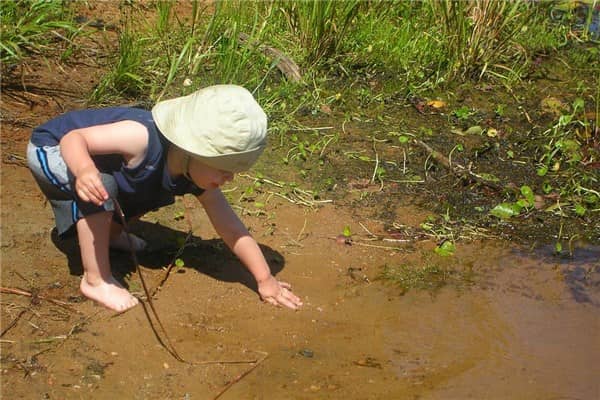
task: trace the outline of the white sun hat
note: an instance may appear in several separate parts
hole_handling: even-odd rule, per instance
[[[266,146],[267,116],[248,90],[238,85],[216,85],[201,89],[189,95],[157,103],[152,110],[153,119],[158,128],[170,142],[210,167],[232,172],[239,172],[249,169],[256,161]]]

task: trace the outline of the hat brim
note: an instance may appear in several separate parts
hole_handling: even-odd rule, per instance
[[[264,150],[264,146],[243,152],[233,153],[207,157],[194,154],[188,151],[185,152],[193,159],[195,159],[208,166],[214,168],[235,173],[245,171],[251,168],[260,156]]]

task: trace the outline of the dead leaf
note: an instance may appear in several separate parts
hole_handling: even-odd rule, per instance
[[[436,109],[438,109],[442,108],[446,106],[446,104],[444,101],[440,100],[432,100],[428,102],[427,101],[427,105]]]

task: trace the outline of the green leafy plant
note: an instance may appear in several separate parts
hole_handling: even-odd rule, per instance
[[[461,106],[461,107],[453,111],[452,113],[458,120],[465,121],[469,119],[474,113],[474,112],[470,107],[466,106]]]
[[[434,252],[439,255],[444,257],[448,256],[452,256],[456,250],[454,243],[448,240],[445,240],[439,245],[434,249]]]
[[[597,175],[585,167],[586,163],[591,162],[596,159],[600,154],[593,146],[587,146],[587,151],[584,152],[584,148],[593,141],[592,127],[585,115],[585,104],[582,98],[578,98],[573,101],[570,111],[563,113],[553,125],[542,133],[542,143],[536,147],[539,157],[536,171],[538,176],[547,178],[542,187],[543,192],[547,194],[554,190],[560,193],[563,204],[571,203],[573,213],[578,216],[584,216],[589,208],[600,202],[600,191],[592,189],[600,184]],[[554,181],[550,185],[550,179]]]
[[[496,217],[503,219],[508,219],[514,216],[520,215],[523,211],[531,209],[533,207],[535,200],[535,196],[532,190],[529,186],[524,185],[520,188],[520,192],[522,196],[515,202],[504,202],[497,205],[490,211],[490,214]]]

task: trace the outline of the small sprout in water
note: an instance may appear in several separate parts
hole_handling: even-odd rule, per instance
[[[352,234],[349,226],[345,226],[342,234],[336,236],[336,242],[337,244],[350,245],[352,244],[352,240],[351,238]]]
[[[556,242],[555,245],[555,251],[557,255],[560,255],[562,251],[562,244],[560,242]]]
[[[351,230],[349,226],[345,226],[343,230],[343,236],[348,238],[352,236]]]

